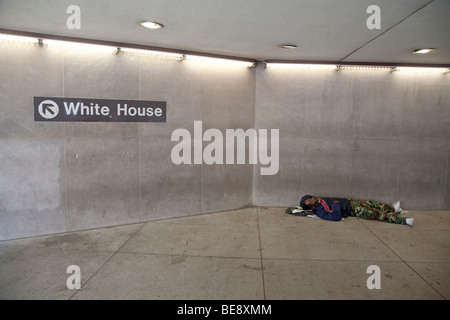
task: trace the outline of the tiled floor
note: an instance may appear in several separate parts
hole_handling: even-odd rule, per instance
[[[411,211],[404,215],[416,218],[414,227],[350,218],[336,222],[284,214],[284,208],[258,207],[122,226],[0,242],[0,299],[131,299],[210,300],[349,299],[450,299],[450,211]],[[66,282],[73,283],[76,274],[67,273],[67,268],[72,265],[80,267],[81,289],[69,289]],[[378,274],[366,270],[373,265],[378,266],[380,273],[379,282],[375,279]],[[367,283],[379,283],[381,288],[369,289]]]

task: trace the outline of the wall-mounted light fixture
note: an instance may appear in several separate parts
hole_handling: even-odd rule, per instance
[[[122,52],[126,52],[136,54],[162,56],[178,60],[182,60],[186,59],[204,62],[226,64],[230,64],[248,67],[252,67],[256,66],[256,60],[237,57],[231,57],[222,55],[208,54],[198,52],[178,50],[141,45],[106,41],[58,36],[25,32],[0,29],[0,39],[10,40],[25,41],[39,43],[47,45],[70,46],[84,48],[95,48],[108,49],[111,53],[118,54]]]
[[[60,40],[48,39],[42,39],[41,42],[45,45],[63,47],[69,47],[83,49],[98,49],[109,50],[110,52],[114,52],[117,48],[113,46],[101,44],[82,42],[77,42]]]
[[[319,64],[303,63],[273,62],[266,62],[266,68],[284,68],[288,69],[292,68],[299,69],[325,69],[334,70],[338,67],[334,64]]]
[[[190,54],[186,54],[185,57],[188,60],[207,63],[231,65],[249,67],[254,67],[256,64],[256,62],[251,60],[237,59],[220,57],[205,56]]]
[[[82,48],[105,48],[116,54],[122,52],[131,52],[139,54],[165,56],[179,60],[193,60],[203,62],[240,65],[247,67],[254,67],[257,63],[255,59],[251,59],[196,52],[171,49],[140,45],[108,41],[66,37],[19,31],[0,29],[0,41],[14,41],[27,42],[51,45],[55,45],[74,46]],[[296,68],[319,69],[344,70],[365,70],[388,71],[433,71],[443,73],[450,73],[450,65],[420,64],[401,64],[385,63],[353,62],[305,61],[266,60],[265,64],[267,68]]]
[[[412,71],[431,72],[444,73],[448,73],[450,72],[450,68],[440,67],[412,67],[404,66],[400,66],[396,68],[399,71]]]
[[[117,53],[121,53],[122,52],[126,53],[139,54],[147,55],[158,56],[169,58],[177,60],[182,60],[184,59],[184,55],[179,53],[168,52],[164,51],[150,50],[139,49],[135,48],[121,47],[122,48],[117,48]]]
[[[22,42],[35,43],[39,43],[39,39],[37,37],[33,37],[23,36],[11,34],[0,34],[0,40],[5,41]]]
[[[336,71],[337,70],[360,70],[379,71],[388,71],[392,72],[393,71],[397,71],[397,69],[396,67],[384,66],[371,66],[363,65],[365,66],[357,65],[337,65]]]
[[[266,68],[278,68],[295,69],[299,68],[308,69],[315,69],[344,70],[356,70],[379,71],[386,71],[390,72],[397,71],[431,71],[445,73],[450,73],[450,65],[418,64],[404,64],[382,63],[375,63],[361,62],[357,63],[343,62],[320,61],[313,63],[310,61],[297,61],[275,60],[266,60],[265,62]]]

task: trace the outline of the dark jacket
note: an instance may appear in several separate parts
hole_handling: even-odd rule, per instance
[[[319,217],[323,219],[330,220],[338,221],[350,215],[350,200],[343,198],[320,198],[320,204],[314,209],[314,213]],[[340,204],[332,204],[336,200],[340,202]]]

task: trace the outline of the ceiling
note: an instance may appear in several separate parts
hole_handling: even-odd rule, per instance
[[[13,0],[0,0],[0,28],[5,29],[90,39],[119,42],[248,58],[259,60],[298,60],[321,61],[450,64],[450,0],[210,0]],[[81,29],[70,30],[66,23],[71,14],[66,12],[69,5],[77,5],[81,11]],[[373,12],[366,13],[369,5],[377,5],[380,9],[380,29],[368,29],[366,22],[372,18]],[[164,25],[164,29],[152,30],[142,28],[138,23],[144,20],[156,21]],[[413,49],[435,47],[435,52],[424,55],[412,54]],[[295,50],[279,49],[280,44],[294,44],[298,46]]]

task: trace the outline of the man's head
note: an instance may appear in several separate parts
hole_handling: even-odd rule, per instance
[[[320,203],[320,202],[319,198],[311,196],[312,195],[306,195],[301,198],[300,205],[304,210],[312,210],[316,208]]]

